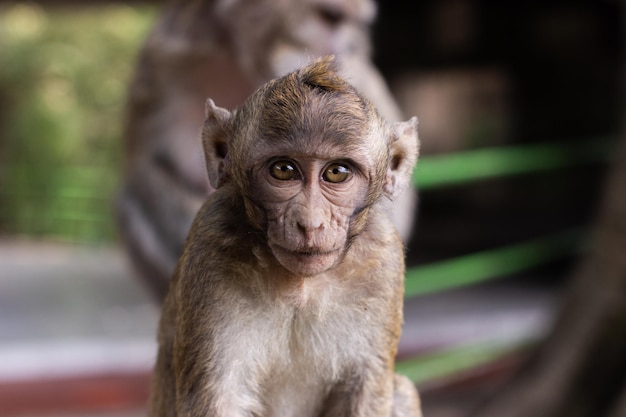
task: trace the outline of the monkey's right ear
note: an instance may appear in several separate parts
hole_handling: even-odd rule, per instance
[[[216,189],[223,185],[229,175],[229,162],[227,134],[227,124],[233,114],[226,109],[216,106],[212,99],[208,99],[205,106],[205,115],[206,117],[202,133],[202,139],[206,162],[208,176],[211,186]]]

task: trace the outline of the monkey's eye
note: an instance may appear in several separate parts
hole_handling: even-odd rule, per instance
[[[276,179],[285,181],[290,180],[296,179],[299,177],[299,173],[297,169],[294,164],[289,161],[277,161],[272,164],[270,170],[270,174]]]
[[[336,8],[322,6],[318,8],[317,12],[322,21],[328,25],[332,27],[338,26],[345,18],[345,14],[340,10]]]
[[[350,167],[344,164],[338,163],[332,163],[326,167],[322,175],[322,180],[332,183],[341,183],[349,179],[352,175],[352,171]]]

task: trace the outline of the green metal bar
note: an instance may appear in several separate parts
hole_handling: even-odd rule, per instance
[[[488,344],[480,344],[476,345],[460,346],[396,362],[395,371],[406,376],[417,384],[434,380],[470,369],[490,362],[523,347],[518,345]]]
[[[562,233],[510,246],[463,256],[453,259],[417,267],[407,270],[405,284],[405,297],[427,294],[477,283],[520,272],[528,269],[565,256],[575,251],[580,245],[582,232],[578,230]]]
[[[443,155],[425,156],[420,158],[413,174],[413,184],[422,190],[444,186],[457,185],[488,178],[527,173],[564,167],[610,160],[616,139],[609,137],[585,140],[585,142],[512,146],[476,150]]]

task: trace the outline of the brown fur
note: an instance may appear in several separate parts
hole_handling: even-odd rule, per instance
[[[155,373],[150,416],[155,417],[236,416],[382,416],[413,417],[420,416],[418,395],[409,380],[394,374],[393,367],[402,321],[404,273],[403,246],[380,200],[397,194],[408,182],[417,157],[416,120],[391,124],[384,122],[369,102],[338,76],[328,58],[263,86],[233,113],[207,102],[203,140],[211,185],[217,188],[197,214],[166,299],[159,332],[159,352]],[[353,171],[346,181],[329,182],[326,167],[336,164]],[[271,176],[275,165],[296,167],[295,177],[286,180]]]

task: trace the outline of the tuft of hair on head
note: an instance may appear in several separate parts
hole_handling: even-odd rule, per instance
[[[344,92],[350,89],[350,85],[339,75],[339,66],[333,55],[328,55],[316,60],[316,61],[298,71],[298,78],[300,82],[307,86],[325,91],[335,91]]]

